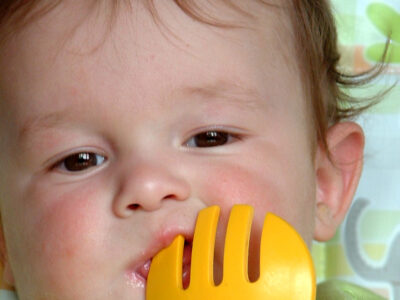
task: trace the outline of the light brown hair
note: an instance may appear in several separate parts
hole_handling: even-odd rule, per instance
[[[338,50],[336,26],[329,0],[291,0],[283,2],[287,7],[292,27],[296,33],[295,42],[297,57],[302,74],[305,95],[308,100],[316,139],[328,153],[326,141],[326,133],[329,126],[342,120],[352,118],[373,104],[376,99],[356,99],[348,94],[348,88],[360,86],[373,80],[384,68],[380,65],[370,71],[356,75],[347,75],[339,70],[340,55]],[[0,41],[2,41],[34,20],[45,14],[59,4],[61,0],[44,1],[40,0],[1,0],[0,5]],[[198,6],[196,0],[172,0],[182,11],[194,19],[209,25],[221,27],[232,27],[230,25],[213,18]],[[110,2],[110,15],[112,20],[121,2],[129,4],[130,0],[120,0]],[[154,4],[154,0],[146,0],[147,7],[154,17],[159,21],[157,11]],[[226,4],[240,10],[231,0],[221,0]],[[264,0],[254,0],[266,5],[277,6]],[[101,1],[93,0],[94,4]]]

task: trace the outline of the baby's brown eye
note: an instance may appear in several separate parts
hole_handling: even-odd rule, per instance
[[[94,167],[99,165],[105,161],[105,157],[95,153],[89,152],[83,152],[79,153],[73,154],[67,157],[59,164],[59,168],[71,172],[77,172],[85,170],[89,168]]]
[[[212,147],[221,146],[226,144],[230,141],[231,137],[230,133],[218,131],[207,131],[198,134],[193,137],[187,142],[187,146],[192,147]]]

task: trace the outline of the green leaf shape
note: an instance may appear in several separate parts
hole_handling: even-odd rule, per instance
[[[376,62],[380,62],[382,61],[382,57],[385,50],[386,45],[383,43],[379,43],[381,44],[375,44],[367,48],[366,53],[366,58],[370,60]],[[397,44],[393,43],[389,46],[387,56],[385,62],[390,63],[400,63],[400,44]]]
[[[364,300],[386,300],[386,299],[362,287],[344,281],[338,280],[329,280],[318,285],[317,291],[317,295],[316,300],[337,300],[341,299]]]
[[[372,23],[378,28],[380,32],[384,34],[387,38],[390,36],[393,41],[400,43],[400,15],[395,9],[390,6],[386,4],[380,3],[373,3],[368,6],[367,10],[367,14]]]

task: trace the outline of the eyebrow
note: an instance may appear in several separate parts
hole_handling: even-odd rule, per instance
[[[28,136],[30,132],[35,132],[42,128],[51,128],[61,124],[65,124],[67,119],[65,110],[58,111],[50,112],[49,113],[35,117],[33,117],[24,122],[17,134],[17,141],[24,140]]]
[[[190,96],[198,96],[207,101],[213,102],[217,97],[219,100],[226,101],[227,104],[231,104],[236,105],[245,109],[255,110],[255,109],[259,108],[262,103],[262,98],[259,92],[254,88],[237,83],[224,80],[221,80],[214,83],[206,85],[200,86],[187,86],[182,89],[182,94]]]
[[[186,86],[178,90],[184,95],[189,97],[196,96],[200,97],[204,101],[212,103],[217,99],[221,102],[225,103],[228,105],[235,105],[243,109],[253,111],[258,109],[262,103],[260,95],[256,89],[249,87],[245,87],[237,83],[224,80],[220,80],[210,84],[200,86]],[[40,129],[44,128],[47,129],[55,127],[59,125],[65,125],[69,119],[69,115],[73,112],[66,110],[59,110],[42,115],[30,118],[23,124],[17,135],[17,141],[22,141],[32,132],[36,132]]]

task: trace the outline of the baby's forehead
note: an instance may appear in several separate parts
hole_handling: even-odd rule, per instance
[[[283,38],[283,32],[290,29],[288,7],[282,1],[278,3],[255,0],[246,1],[242,0],[190,1],[166,1],[154,3],[150,0],[139,1],[135,0],[125,1],[119,0],[106,2],[83,0],[85,1],[54,1],[54,5],[47,5],[45,1],[31,1],[32,9],[19,14],[16,10],[13,17],[9,17],[10,22],[3,22],[0,28],[0,33],[7,31],[16,34],[33,26],[46,35],[53,34],[53,42],[60,39],[64,42],[75,35],[85,34],[81,31],[88,30],[84,38],[87,43],[96,41],[96,33],[103,33],[100,39],[104,41],[114,28],[121,24],[125,27],[130,27],[131,33],[135,34],[140,31],[142,26],[151,22],[153,26],[157,26],[168,38],[179,40],[179,32],[187,27],[189,19],[198,25],[202,24],[212,29],[233,29],[223,31],[223,35],[229,35],[231,31],[241,29],[254,30],[262,27],[276,30],[279,37]],[[26,13],[26,19],[18,17]],[[186,20],[181,17],[186,14]],[[198,34],[194,30],[192,34]]]
[[[26,67],[38,67],[41,60],[47,62],[41,66],[51,68],[54,61],[61,53],[65,55],[76,55],[76,60],[89,60],[92,55],[100,54],[97,59],[105,59],[102,50],[108,47],[113,49],[121,55],[121,60],[124,60],[124,42],[128,39],[135,39],[137,47],[150,49],[161,40],[167,40],[178,50],[190,51],[187,46],[213,36],[209,43],[214,42],[218,39],[237,44],[241,44],[241,35],[245,32],[254,37],[243,47],[256,47],[279,48],[281,54],[286,54],[287,58],[293,57],[293,36],[289,33],[290,29],[288,18],[281,17],[287,15],[284,9],[261,4],[255,0],[247,2],[245,6],[243,1],[217,1],[210,5],[208,1],[197,1],[201,3],[207,3],[193,16],[180,8],[172,1],[165,1],[152,8],[147,5],[139,5],[144,1],[130,1],[129,9],[123,10],[122,6],[125,1],[121,1],[121,5],[113,9],[114,13],[108,13],[103,4],[87,5],[93,1],[61,1],[59,5],[50,10],[35,22],[26,25],[21,32],[10,41],[0,47],[3,59],[0,59],[3,68],[8,66],[13,59],[21,61]],[[149,29],[158,29],[159,35],[150,41],[142,38]]]
[[[175,70],[176,84],[180,84],[177,79],[193,77],[196,82],[196,69],[205,68],[211,76],[228,77],[232,74],[239,73],[244,77],[255,69],[267,68],[272,73],[282,67],[283,60],[277,58],[287,51],[285,58],[291,60],[291,64],[285,64],[284,68],[294,66],[292,49],[285,40],[291,38],[290,34],[282,34],[282,26],[290,26],[281,19],[283,9],[262,5],[257,1],[245,2],[236,0],[236,6],[225,5],[226,1],[217,1],[200,8],[206,17],[218,15],[215,21],[221,24],[213,25],[197,21],[187,14],[172,1],[163,2],[154,7],[155,11],[145,5],[140,5],[141,1],[132,1],[129,9],[123,10],[120,6],[112,18],[105,11],[104,5],[86,6],[90,1],[61,1],[60,5],[49,11],[35,22],[29,24],[17,35],[1,48],[0,71],[7,75],[0,78],[0,91],[5,99],[23,99],[19,101],[4,101],[3,105],[12,105],[19,111],[30,112],[35,111],[38,102],[51,98],[53,103],[58,101],[67,103],[66,98],[83,98],[90,94],[93,96],[105,86],[122,86],[127,79],[122,77],[126,70],[135,75],[131,79],[151,84],[161,85],[165,77],[171,76],[170,70]],[[237,51],[235,58],[245,61],[251,70],[234,68],[240,65],[226,57],[217,51],[224,48]],[[265,66],[262,61],[263,57],[257,55],[274,55],[276,59],[269,59],[269,65]],[[266,50],[251,52],[259,54],[250,56],[249,48]],[[151,72],[147,71],[146,64],[154,66]],[[94,79],[93,73],[100,82],[90,82]],[[193,71],[185,75],[183,69]],[[225,22],[231,26],[218,26]]]

